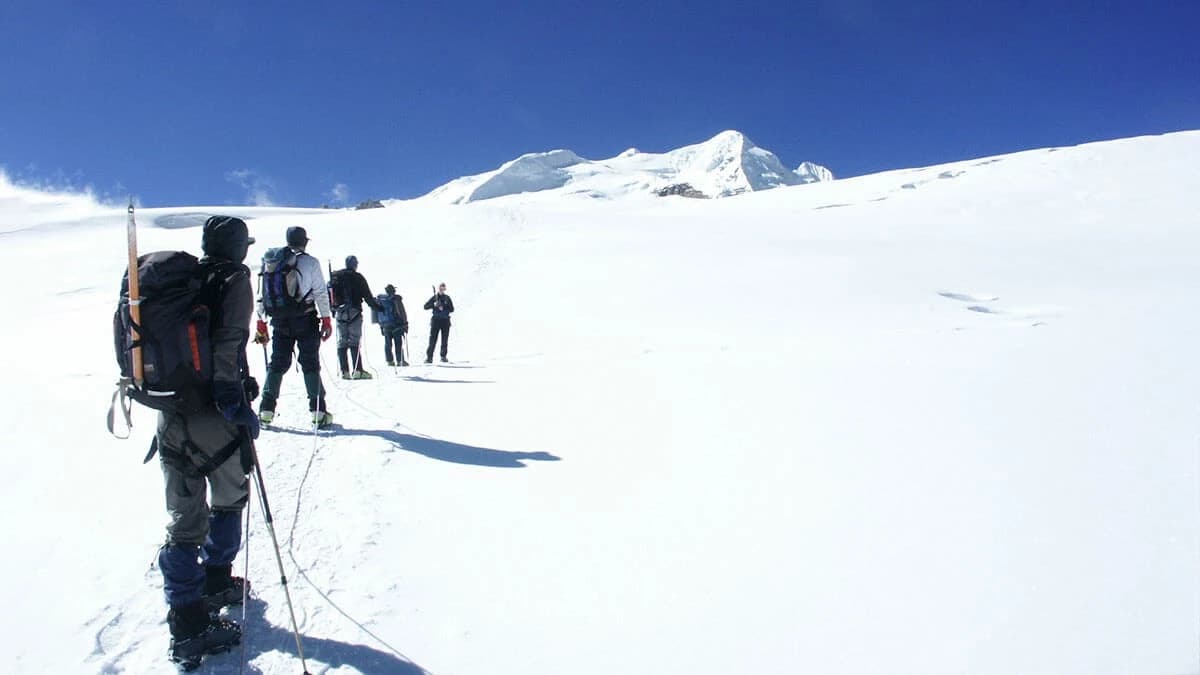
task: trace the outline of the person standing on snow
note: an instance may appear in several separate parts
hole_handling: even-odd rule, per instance
[[[410,364],[404,359],[403,348],[403,340],[408,330],[408,320],[401,296],[397,295],[395,287],[389,283],[385,288],[385,294],[376,298],[381,307],[375,314],[376,321],[380,324],[381,332],[384,339],[385,357],[389,366],[406,366]]]
[[[379,312],[383,309],[371,292],[368,282],[362,274],[357,271],[358,263],[356,256],[351,255],[346,258],[344,269],[332,273],[330,285],[336,302],[335,315],[337,322],[337,352],[341,377],[345,379],[371,379],[371,375],[362,368],[360,349],[362,334],[363,317],[362,304],[364,300],[374,311]]]
[[[440,333],[441,336],[441,345],[440,354],[441,362],[447,362],[449,329],[451,325],[450,314],[454,312],[454,306],[452,300],[446,293],[446,284],[442,282],[435,293],[425,304],[423,309],[432,310],[430,337],[427,352],[426,364],[432,363],[433,353]]]
[[[319,428],[325,428],[332,424],[333,416],[326,409],[325,392],[320,376],[319,344],[330,337],[333,331],[327,286],[318,260],[305,252],[309,239],[303,227],[289,227],[286,233],[287,246],[292,255],[289,259],[295,278],[295,288],[288,288],[288,292],[294,295],[294,304],[270,314],[270,322],[275,331],[273,338],[269,338],[263,296],[258,297],[258,315],[257,330],[254,341],[264,345],[270,340],[272,349],[258,417],[264,425],[273,421],[283,375],[290,368],[294,351],[298,346],[298,358],[307,392],[313,423]]]
[[[203,270],[219,289],[212,316],[211,335],[214,406],[192,414],[160,412],[152,451],[158,451],[164,478],[166,507],[170,517],[165,544],[159,549],[158,560],[169,610],[167,620],[171,638],[168,657],[179,664],[198,664],[203,655],[225,650],[241,641],[241,628],[236,622],[222,619],[216,614],[224,606],[240,604],[249,583],[232,575],[232,564],[242,542],[241,517],[248,498],[249,442],[244,436],[257,439],[260,427],[250,405],[259,389],[247,368],[246,349],[254,300],[248,269],[243,263],[249,246],[253,242],[242,219],[213,215],[202,228]]]

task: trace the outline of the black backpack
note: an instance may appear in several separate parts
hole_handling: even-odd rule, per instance
[[[351,286],[350,271],[343,269],[332,273],[329,285],[331,308],[335,309],[339,309],[351,302]]]
[[[263,308],[267,315],[274,317],[285,317],[301,314],[307,310],[305,299],[299,293],[300,273],[297,268],[298,254],[289,247],[269,248],[263,255],[260,276],[260,296]]]
[[[180,251],[161,251],[140,256],[138,262],[140,325],[134,323],[130,312],[128,272],[123,276],[119,301],[113,320],[115,354],[122,376],[121,387],[114,396],[123,395],[156,410],[193,414],[212,404],[213,351],[210,331],[226,279],[235,263],[202,263],[193,255]],[[143,382],[140,388],[133,383],[133,349],[140,346],[143,364]],[[109,426],[111,432],[113,411],[109,411]]]

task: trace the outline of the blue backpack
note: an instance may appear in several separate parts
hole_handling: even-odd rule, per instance
[[[264,311],[271,317],[291,316],[303,313],[307,308],[304,303],[305,298],[300,295],[300,273],[297,267],[298,254],[289,247],[270,248],[263,254],[260,276],[260,294]]]
[[[383,309],[382,311],[373,311],[372,318],[372,323],[384,325],[393,325],[399,322],[399,318],[396,312],[394,301],[394,296],[389,296],[385,294],[376,295],[376,300]]]

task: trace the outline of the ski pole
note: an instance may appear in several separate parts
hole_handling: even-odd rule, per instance
[[[365,341],[365,331],[360,329],[358,332],[358,348],[355,354],[355,362],[353,367],[355,372],[360,372],[364,370],[363,365],[364,361]],[[349,334],[353,322],[346,327]],[[363,318],[360,310],[359,319]],[[359,324],[361,329],[362,324],[361,320]]]
[[[262,469],[257,453],[254,441],[245,427],[241,427],[243,442],[247,444],[249,450],[257,488],[260,496],[259,502],[272,543],[280,573],[281,584],[285,595],[297,648],[297,652],[302,664],[303,675],[311,675],[307,669],[301,638],[288,585],[286,574],[274,526],[274,522],[269,505]]]
[[[245,510],[245,518],[243,530],[244,536],[243,559],[243,579],[250,579],[249,568],[250,532],[251,510],[248,504]],[[246,624],[249,587],[247,583],[243,583],[242,594],[241,623],[243,630]],[[244,635],[241,644],[241,656],[239,666],[239,675],[245,671],[247,641]],[[247,501],[251,500],[248,490]]]

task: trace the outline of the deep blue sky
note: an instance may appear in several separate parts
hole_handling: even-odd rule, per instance
[[[256,190],[280,205],[316,205],[329,201],[334,185],[346,185],[345,200],[416,196],[456,176],[488,170],[522,153],[564,147],[594,159],[612,156],[631,146],[658,152],[705,139],[726,128],[738,129],[791,166],[814,160],[845,176],[1024,149],[1200,127],[1200,3],[1195,0],[957,0],[953,1],[833,0],[779,2],[722,0],[477,2],[152,0],[119,2],[3,0],[0,14],[0,167],[21,180],[92,185],[102,195],[137,194],[145,206],[248,203]]]

